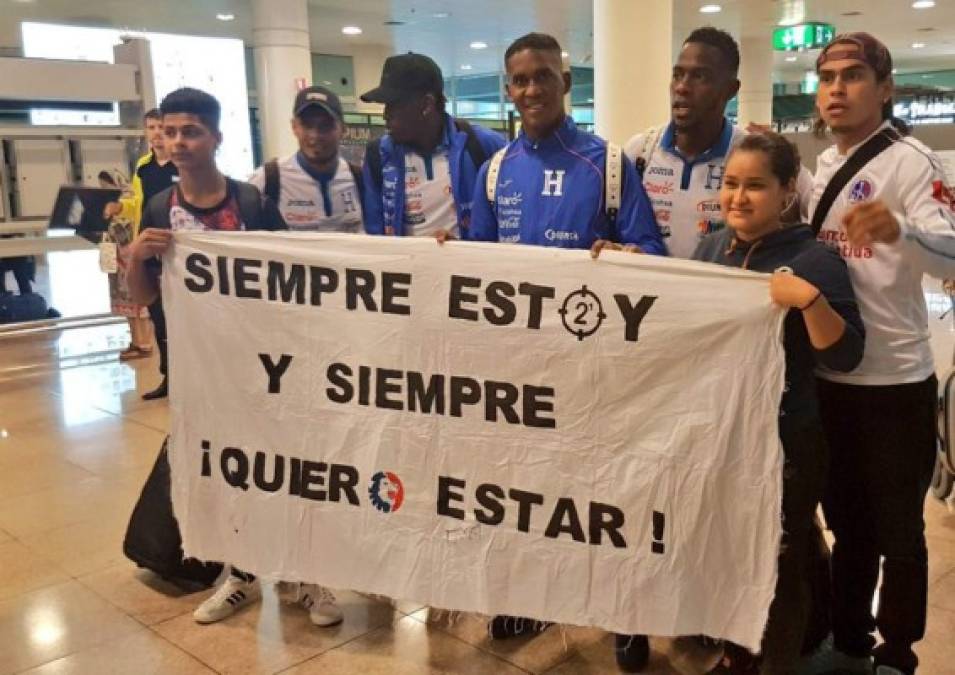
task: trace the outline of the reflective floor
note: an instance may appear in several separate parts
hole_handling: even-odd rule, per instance
[[[471,615],[444,616],[417,605],[341,591],[337,593],[346,616],[343,624],[332,628],[313,628],[303,610],[280,603],[272,589],[266,589],[264,601],[218,624],[203,627],[193,622],[191,611],[209,592],[186,596],[125,560],[120,547],[127,520],[169,424],[166,403],[140,401],[140,394],[159,383],[154,358],[120,365],[115,350],[126,344],[125,326],[119,325],[0,341],[0,673],[390,673],[614,673],[612,638],[598,629],[553,628],[537,638],[493,643],[486,637],[483,618]],[[918,648],[925,674],[955,673],[955,515],[932,500],[926,505],[931,575],[928,635]],[[649,673],[702,673],[716,658],[690,641],[655,640]]]

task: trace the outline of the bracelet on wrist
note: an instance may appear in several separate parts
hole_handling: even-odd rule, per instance
[[[822,295],[821,291],[817,291],[817,293],[814,297],[809,303],[804,306],[799,308],[801,311],[805,311],[812,307],[819,299]]]

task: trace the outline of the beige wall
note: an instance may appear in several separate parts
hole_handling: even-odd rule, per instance
[[[361,102],[358,96],[378,86],[384,61],[394,53],[392,48],[384,46],[364,46],[349,53],[353,60],[353,68],[355,83],[355,101],[343,101],[344,105],[352,102],[357,112],[370,113],[380,113],[384,107],[378,104]]]

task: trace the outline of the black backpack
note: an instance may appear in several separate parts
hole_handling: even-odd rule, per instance
[[[170,468],[168,460],[168,436],[162,446],[153,468],[148,477],[130,518],[123,544],[124,554],[139,566],[150,570],[189,593],[211,587],[223,569],[222,563],[205,563],[197,559],[184,557],[180,531],[172,509]]]
[[[466,149],[476,169],[480,168],[488,158],[488,156],[480,142],[474,129],[468,122],[460,119],[453,119],[454,127],[459,131],[466,133],[467,137],[466,144]],[[365,161],[369,169],[372,181],[379,193],[383,182],[383,172],[380,149],[381,138],[369,142],[366,148]]]
[[[264,196],[257,187],[249,183],[227,179],[236,186],[236,197],[239,213],[243,223],[261,223],[265,220],[263,203]],[[176,189],[175,184],[151,197],[144,210],[143,219],[148,221],[152,227],[163,229],[170,229],[169,208],[172,191]]]
[[[31,292],[17,295],[10,293],[0,293],[0,324],[26,322],[58,317],[59,313],[49,308],[44,297],[36,293]]]
[[[279,200],[281,181],[277,159],[271,159],[263,165],[264,176],[265,180],[263,190],[263,194],[271,199],[276,205],[280,204]],[[363,201],[364,197],[364,183],[361,168],[349,162],[348,166],[351,173],[359,194],[359,199]]]

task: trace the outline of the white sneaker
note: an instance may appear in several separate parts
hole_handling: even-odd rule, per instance
[[[258,578],[250,582],[246,582],[230,574],[214,594],[202,603],[194,612],[194,619],[201,624],[207,624],[217,622],[231,615],[241,608],[260,599],[262,594]]]
[[[342,610],[337,606],[335,595],[325,587],[315,584],[302,584],[299,601],[304,608],[308,610],[312,623],[321,627],[328,627],[342,623],[344,616]]]

